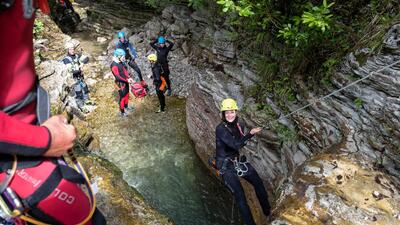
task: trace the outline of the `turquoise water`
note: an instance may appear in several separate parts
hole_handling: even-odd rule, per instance
[[[221,182],[210,174],[195,153],[194,147],[188,135],[185,120],[185,99],[167,98],[167,112],[163,114],[154,113],[157,102],[154,98],[144,100],[135,102],[136,110],[125,120],[116,119],[117,122],[109,124],[109,131],[101,135],[102,150],[107,158],[123,171],[125,180],[139,191],[151,205],[174,220],[179,225],[225,225],[230,224],[232,208],[232,196]],[[238,220],[238,213],[236,208],[234,214],[235,224],[241,224]]]

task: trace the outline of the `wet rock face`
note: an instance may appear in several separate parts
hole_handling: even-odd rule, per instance
[[[230,36],[230,32],[229,32],[225,30],[218,30],[214,33],[213,52],[214,54],[219,55],[228,59],[234,59],[236,55],[235,51],[236,51],[232,38]]]
[[[270,135],[266,132],[249,144],[243,152],[248,155],[255,166],[272,186],[276,186],[299,165],[315,153],[331,148],[347,152],[363,154],[366,161],[372,162],[383,161],[384,166],[393,174],[400,174],[395,164],[399,162],[400,130],[399,104],[400,88],[400,64],[386,68],[382,68],[400,59],[398,41],[398,32],[399,26],[395,25],[390,30],[383,41],[384,45],[383,51],[373,56],[367,56],[366,62],[359,62],[357,56],[369,51],[364,50],[351,53],[345,58],[339,71],[333,75],[334,90],[342,87],[375,71],[380,70],[378,73],[344,91],[293,116],[291,120],[283,119],[279,122],[290,128],[297,127],[298,141],[284,141],[281,146],[275,135]],[[198,78],[192,89],[188,102],[188,125],[203,117],[203,110],[216,111],[219,101],[228,96],[238,99],[239,105],[246,106],[245,111],[242,115],[248,126],[258,126],[268,123],[257,110],[252,99],[245,99],[242,87],[246,81],[250,82],[255,79],[240,71],[228,74],[225,68],[225,80],[221,74],[209,70],[207,74],[197,74]],[[266,102],[276,114],[283,114],[269,98]],[[301,106],[319,97],[311,92],[304,100]],[[194,137],[207,131],[199,129],[189,129],[190,134]],[[204,140],[203,146],[213,146],[214,138]],[[214,101],[203,106],[195,105],[199,102],[205,101],[205,99]],[[220,114],[214,113],[210,121],[217,121]],[[287,105],[291,111],[297,109],[300,105],[293,106]],[[208,127],[208,132],[214,132],[215,124]],[[345,149],[341,148],[342,144],[352,145]],[[244,79],[233,75],[242,73]],[[230,69],[229,65],[223,66]],[[210,109],[210,105],[216,108]],[[277,134],[276,130],[271,132]]]
[[[327,151],[349,154],[348,159],[357,158],[357,168],[363,165],[371,171],[374,165],[385,168],[387,181],[395,186],[399,185],[400,171],[400,122],[399,112],[400,106],[400,64],[392,65],[400,59],[399,25],[394,25],[384,38],[382,51],[373,55],[369,49],[362,49],[349,54],[343,60],[341,67],[333,76],[333,91],[343,87],[358,79],[368,76],[375,71],[376,73],[363,81],[322,102],[313,105],[288,119],[282,119],[278,122],[291,130],[296,130],[292,136],[276,129],[269,130],[251,141],[242,151],[259,173],[269,190],[275,190],[278,186],[289,188],[290,184],[282,185],[283,181],[292,175],[296,168],[315,155]],[[187,103],[187,121],[189,133],[194,141],[199,155],[204,161],[214,154],[215,142],[214,130],[219,121],[218,103],[224,98],[231,97],[237,99],[242,110],[241,115],[249,128],[267,124],[267,118],[251,98],[246,98],[245,87],[257,81],[251,73],[244,73],[246,66],[239,61],[236,65],[224,64],[220,73],[212,70],[196,74],[196,82],[191,88]],[[350,224],[369,224],[375,220],[396,224],[400,222],[394,219],[398,213],[393,211],[380,217],[370,212],[375,206],[365,206],[365,211],[347,206],[358,199],[349,199],[349,203],[345,201],[335,192],[331,190],[324,195],[315,192],[320,188],[316,184],[308,185],[305,181],[303,194],[314,200],[307,203],[301,203],[309,224],[325,224],[327,220],[331,222],[350,221]],[[309,92],[301,100],[299,105],[286,105],[291,112],[322,96]],[[274,114],[279,115],[284,114],[271,99],[266,98],[265,103],[270,106]],[[309,215],[314,204],[318,204],[320,217],[313,219]],[[230,56],[217,51],[211,51],[214,59]],[[375,192],[376,198],[372,196],[374,186],[366,186],[373,199],[383,197]],[[344,214],[341,219],[335,220],[330,216]],[[301,211],[286,211],[287,216]],[[346,185],[354,185],[355,180],[349,180]],[[396,200],[398,191],[390,197]],[[392,203],[387,203],[392,207],[399,207]],[[286,220],[296,224],[296,219],[290,220]],[[200,48],[195,46],[191,49]]]
[[[400,172],[395,165],[399,163],[400,143],[399,132],[400,128],[399,124],[400,118],[398,111],[400,107],[400,63],[397,62],[400,60],[400,47],[397,42],[397,50],[393,40],[398,40],[399,35],[396,31],[399,26],[395,25],[388,32],[383,41],[383,50],[379,53],[369,57],[365,60],[359,60],[357,53],[350,53],[346,58],[340,69],[333,77],[333,83],[338,88],[343,87],[354,80],[370,76],[369,78],[342,92],[342,95],[328,100],[322,105],[313,107],[311,113],[318,112],[319,117],[323,117],[321,113],[327,112],[331,115],[330,119],[324,118],[325,122],[321,124],[325,131],[319,140],[321,144],[328,135],[328,123],[332,124],[331,129],[339,131],[347,141],[353,143],[353,147],[344,151],[358,152],[366,156],[370,160],[383,164],[393,175],[399,177]],[[355,104],[357,100],[360,104]]]
[[[228,30],[222,29],[215,29],[213,22],[213,16],[208,12],[203,10],[192,12],[189,8],[182,6],[170,6],[163,10],[161,17],[154,18],[145,25],[145,29],[146,35],[150,40],[162,35],[173,38],[176,43],[178,48],[182,47],[186,55],[191,55],[190,59],[194,61],[200,61],[195,58],[203,58],[209,63],[220,65],[225,62],[232,62],[236,60],[236,48],[234,44],[234,37]]]
[[[389,30],[383,43],[384,43],[384,48],[387,50],[394,50],[395,53],[399,54],[400,36],[400,24],[396,24],[398,25],[395,25]]]

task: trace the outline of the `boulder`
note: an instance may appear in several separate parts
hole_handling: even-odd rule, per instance
[[[174,16],[173,16],[175,12],[175,6],[169,6],[171,7],[166,7],[162,12],[161,18],[167,22],[169,23],[173,23],[174,21]]]
[[[173,13],[173,15],[172,13],[174,19],[177,20],[185,22],[189,22],[191,19],[190,15],[191,15],[192,12],[191,11],[188,7],[184,6],[172,6],[173,9],[174,7]]]
[[[313,160],[307,162],[305,166],[299,168],[294,178],[290,180],[285,186],[290,189],[283,189],[278,198],[275,213],[276,218],[271,224],[326,224],[328,220],[333,224],[371,224],[375,223],[382,224],[397,224],[400,222],[396,215],[398,214],[400,195],[398,189],[393,186],[394,184],[390,177],[379,171],[375,171],[371,168],[366,168],[360,164],[357,160],[349,160],[339,156],[324,154]]]
[[[144,29],[146,30],[146,35],[147,39],[151,40],[156,38],[164,33],[165,29],[160,20],[156,18],[153,18],[152,20],[148,22],[144,25]]]
[[[236,55],[236,49],[233,41],[232,34],[232,33],[226,30],[218,30],[214,32],[213,40],[213,44],[212,51],[213,53],[228,59],[234,59]]]
[[[178,35],[184,35],[188,33],[189,31],[189,26],[182,21],[178,20],[168,28],[171,32],[171,35],[177,36]]]
[[[212,18],[213,18],[212,14],[209,11],[202,9],[194,11],[191,15],[191,18],[196,21],[200,23],[208,24],[211,25],[213,21]]]
[[[40,64],[37,69],[37,72],[39,76],[40,84],[49,92],[50,96],[50,103],[55,104],[59,102],[59,98],[62,92],[64,87],[67,86],[72,85],[74,81],[71,76],[67,71],[66,66],[62,62],[51,60],[45,61]]]
[[[181,46],[181,48],[184,54],[187,56],[191,53],[191,48],[187,41],[185,41]]]
[[[97,42],[102,43],[106,42],[107,40],[107,38],[103,37],[97,37]]]

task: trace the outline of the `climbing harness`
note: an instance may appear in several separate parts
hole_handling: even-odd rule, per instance
[[[235,156],[235,160],[229,159],[234,165],[235,170],[237,171],[237,175],[240,177],[244,176],[248,171],[248,168],[246,164],[247,162],[248,161],[242,162],[239,160],[239,162]]]
[[[228,157],[224,158],[211,157],[208,162],[209,164],[216,172],[217,177],[221,176],[227,171],[229,162],[233,164],[233,168],[235,169],[238,176],[240,177],[244,176],[248,172],[248,168],[247,164],[248,162],[245,156],[243,155],[241,156],[240,156],[238,161],[238,156],[233,159],[232,159]],[[222,162],[221,166],[219,168],[218,163]]]
[[[4,221],[14,224],[15,220],[22,220],[32,224],[44,225],[47,224],[34,218],[27,214],[31,209],[33,214],[38,212],[47,213],[48,208],[42,204],[52,203],[52,200],[48,200],[46,196],[50,196],[54,197],[69,204],[76,200],[74,196],[88,196],[90,211],[78,225],[85,225],[92,217],[96,207],[96,200],[88,177],[84,169],[75,156],[72,151],[68,151],[68,157],[72,163],[73,169],[67,164],[65,158],[59,158],[57,161],[53,160],[35,160],[31,161],[23,160],[19,164],[17,161],[17,155],[12,155],[9,159],[2,159],[0,170],[5,175],[0,183],[0,225]],[[1,110],[10,115],[25,107],[36,100],[37,109],[37,120],[39,125],[50,117],[49,97],[46,91],[40,87],[37,82],[35,87],[31,90],[25,98],[18,102]],[[58,188],[61,182],[71,182],[71,184],[84,184],[87,190],[87,194],[82,190],[81,194],[70,192],[72,193],[61,192]],[[33,192],[21,198],[14,189],[16,188],[22,193],[18,186],[21,178],[29,179],[33,182],[34,176],[38,176],[42,183],[32,186],[26,187],[23,192]],[[75,190],[65,186],[66,190],[71,191]],[[32,170],[33,166],[37,169]],[[47,178],[44,174],[48,173]]]
[[[8,187],[11,181],[17,172],[17,156],[13,154],[13,165],[11,169],[7,170],[7,175],[5,179],[0,186],[0,220],[4,220],[7,222],[11,223],[18,218],[29,223],[37,225],[49,225],[30,216],[26,214],[26,208],[23,201],[19,198],[12,188]],[[80,222],[76,225],[83,225],[87,223],[92,217],[95,211],[96,207],[96,199],[89,179],[85,171],[80,163],[77,159],[72,150],[68,151],[68,156],[72,163],[74,168],[78,173],[82,175],[89,196],[91,207],[89,214]],[[57,160],[59,165],[67,166],[66,160],[63,157]],[[57,199],[71,201],[75,199],[73,199],[67,196],[61,196],[62,192]]]
[[[292,115],[311,106],[328,98],[358,83],[366,79],[375,74],[377,74],[384,70],[389,68],[399,63],[400,63],[400,60],[398,60],[377,70],[370,73],[366,76],[355,81],[339,89],[334,91],[329,94],[319,98],[306,105],[291,112],[274,120],[263,126],[261,128],[270,129],[270,124],[272,124],[284,118],[287,118]]]

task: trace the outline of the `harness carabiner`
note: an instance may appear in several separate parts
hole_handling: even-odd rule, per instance
[[[248,169],[247,164],[246,166],[247,160],[246,162],[242,162],[238,161],[236,157],[235,158],[234,160],[230,160],[233,162],[235,170],[237,171],[237,175],[240,177],[244,176],[248,171]],[[243,168],[245,169],[242,169]]]

